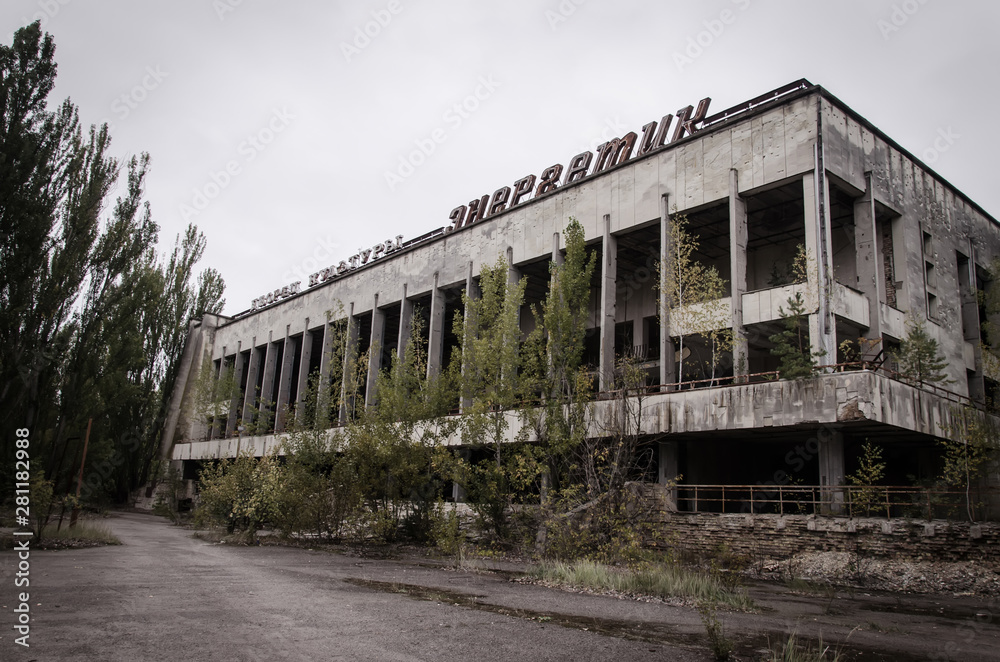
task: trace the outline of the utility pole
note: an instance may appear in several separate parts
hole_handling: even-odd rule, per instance
[[[76,492],[76,502],[72,511],[69,527],[72,529],[76,524],[78,518],[80,506],[79,505],[83,475],[92,423],[92,418],[89,418],[86,434],[78,478]]]

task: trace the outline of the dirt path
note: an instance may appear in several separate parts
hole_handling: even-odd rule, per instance
[[[123,546],[35,553],[31,555],[31,649],[13,643],[15,554],[0,552],[0,621],[0,660],[210,660],[220,662],[235,660],[566,660],[711,660],[703,626],[695,609],[562,591],[509,581],[509,575],[453,571],[422,560],[380,560],[283,547],[236,547],[195,540],[189,532],[150,515],[124,514],[109,520]],[[759,614],[720,614],[743,659],[759,658],[759,650],[793,632],[844,646],[854,660],[952,659],[967,662],[1000,659],[999,609],[971,598],[830,594],[795,595],[770,584],[751,589],[763,611]]]

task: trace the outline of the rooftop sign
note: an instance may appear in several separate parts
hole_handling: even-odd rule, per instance
[[[486,219],[531,200],[555,191],[560,187],[597,175],[612,167],[626,162],[634,156],[639,157],[684,137],[696,133],[699,125],[705,120],[711,99],[705,97],[696,108],[690,105],[677,111],[676,116],[669,114],[642,127],[642,138],[633,131],[599,145],[594,152],[586,151],[571,158],[567,167],[557,163],[544,169],[538,176],[531,174],[497,190],[491,196],[487,194],[453,209],[449,216],[451,223],[444,231],[451,232]],[[308,288],[313,287],[337,278],[370,262],[404,248],[403,236],[399,235],[393,240],[387,240],[367,249],[360,249],[356,255],[308,276]],[[252,312],[299,293],[301,280],[254,299],[251,305]],[[427,234],[427,238],[439,236],[439,231]],[[419,243],[419,239],[407,242],[406,246]],[[673,124],[673,131],[668,141],[668,134]]]
[[[594,152],[587,151],[573,157],[565,168],[562,164],[556,164],[544,169],[538,177],[532,174],[519,179],[510,186],[504,186],[494,192],[492,197],[486,194],[477,199],[453,209],[449,217],[451,224],[447,231],[453,231],[483,220],[528,201],[554,191],[561,185],[566,185],[600,173],[631,158],[638,141],[637,158],[667,144],[667,135],[674,120],[674,114],[667,114],[659,122],[653,121],[643,126],[641,141],[634,131],[601,144]],[[675,142],[686,134],[694,134],[697,130],[696,125],[705,120],[711,99],[706,98],[700,101],[696,110],[690,105],[677,111],[677,121],[669,142]]]

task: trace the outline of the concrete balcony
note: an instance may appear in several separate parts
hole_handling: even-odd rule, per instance
[[[894,437],[917,434],[938,437],[948,437],[953,408],[968,403],[961,396],[944,391],[918,388],[873,371],[860,370],[823,374],[811,379],[738,384],[651,394],[628,398],[631,406],[641,405],[640,435],[686,435],[771,429],[769,434],[797,434],[803,430],[826,426]],[[281,434],[231,439],[178,443],[171,454],[173,460],[201,460],[235,457],[238,450],[253,449],[254,455],[261,456],[277,448],[288,435]],[[606,436],[622,403],[620,399],[601,399],[593,403],[590,435]],[[507,420],[506,441],[534,441],[531,434],[522,429],[523,421],[518,411],[503,413]],[[461,446],[464,440],[457,434],[443,441],[449,445]],[[331,440],[337,436],[338,429],[329,430]]]
[[[743,297],[744,324],[752,324],[776,321],[782,318],[782,311],[787,312],[789,299],[793,298],[797,293],[802,295],[806,315],[816,312],[818,305],[816,294],[810,292],[808,284],[804,283],[795,284],[745,293]],[[867,328],[870,324],[869,302],[866,295],[835,281],[832,291],[832,308],[835,315]]]

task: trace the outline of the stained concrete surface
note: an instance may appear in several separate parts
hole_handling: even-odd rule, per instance
[[[57,551],[34,551],[31,555],[31,647],[26,650],[12,641],[15,555],[2,552],[0,655],[1,660],[205,660],[220,661],[297,660],[609,660],[712,660],[698,612],[692,608],[575,593],[511,581],[511,574],[457,571],[424,559],[379,559],[286,547],[238,547],[205,542],[155,516],[127,513],[108,520],[123,546]],[[860,594],[792,594],[782,587],[761,584],[750,591],[763,610],[757,614],[719,613],[741,659],[759,659],[761,649],[796,631],[802,640],[823,638],[826,643],[841,647],[847,659],[892,660],[942,659],[995,660],[1000,646],[997,606],[969,596],[903,596]]]

